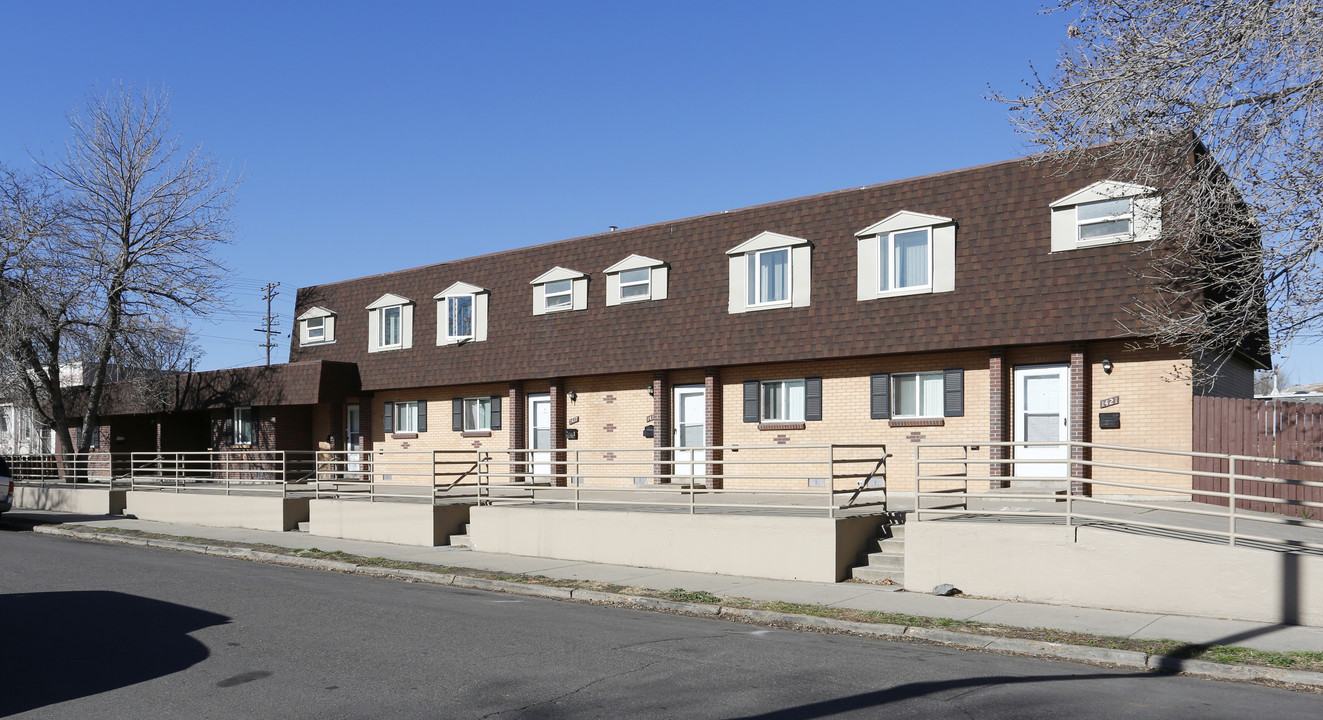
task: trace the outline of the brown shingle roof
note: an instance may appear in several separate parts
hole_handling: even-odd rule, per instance
[[[185,411],[243,406],[311,405],[320,402],[337,402],[360,388],[357,367],[351,363],[315,360],[268,366],[259,366],[182,374],[107,385],[101,411],[102,416],[170,411]],[[81,413],[80,405],[75,400],[74,409]]]
[[[1060,176],[1058,168],[1018,160],[612,232],[303,289],[298,292],[297,313],[317,304],[338,313],[335,344],[291,349],[292,360],[324,359],[359,363],[364,390],[451,385],[510,380],[935,351],[1005,345],[1078,341],[1123,336],[1124,309],[1145,289],[1132,271],[1144,262],[1133,245],[1104,246],[1051,255],[1049,203],[1106,176],[1104,169],[1080,169]],[[856,300],[856,232],[902,209],[954,218],[957,224],[956,291],[863,301]],[[736,314],[727,313],[728,271],[726,251],[767,229],[813,242],[811,306]],[[435,347],[437,312],[432,296],[458,280],[490,290],[488,341]],[[670,267],[668,300],[606,307],[604,269],[633,253],[664,260]],[[416,302],[412,349],[367,354],[367,305],[385,293],[400,294]],[[590,274],[588,310],[532,316],[530,280],[557,264]]]

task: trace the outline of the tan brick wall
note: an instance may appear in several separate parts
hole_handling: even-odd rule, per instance
[[[1188,379],[1190,362],[1172,353],[1147,349],[1133,350],[1118,342],[1091,346],[1089,356],[1093,389],[1089,411],[1092,443],[1108,445],[1173,450],[1188,452],[1192,447],[1192,390]],[[1191,467],[1190,458],[1184,457],[1095,449],[1093,461],[1188,471]],[[1094,467],[1093,479],[1164,487],[1191,488],[1191,477],[1185,474],[1151,473]],[[1100,412],[1119,412],[1121,428],[1103,430],[1099,426]],[[1146,494],[1139,490],[1096,485],[1093,494]],[[1112,374],[1105,373],[1102,366],[1104,358],[1113,362]],[[1114,398],[1118,403],[1103,409],[1100,404]],[[1185,495],[1161,494],[1174,499],[1185,499]]]
[[[647,392],[653,380],[650,373],[567,379],[566,393],[574,392],[575,399],[567,402],[567,429],[578,430],[578,439],[565,441],[567,472],[576,477],[584,477],[585,486],[602,487],[634,486],[636,476],[652,481],[652,440],[643,436],[644,427],[653,423],[653,397]]]
[[[804,446],[818,444],[884,444],[892,456],[887,463],[887,486],[890,491],[913,492],[916,442],[926,441],[958,441],[981,440],[987,436],[988,419],[987,353],[969,352],[888,358],[801,363],[722,369],[725,444],[747,446]],[[937,371],[954,368],[964,368],[964,417],[943,418],[941,427],[893,427],[890,420],[870,418],[870,378],[871,374]],[[757,423],[743,423],[742,383],[747,380],[776,380],[823,377],[823,420],[806,422],[803,430],[760,430]],[[802,452],[778,452],[778,465],[737,465],[739,453],[727,453],[726,474],[769,476],[777,478],[771,485],[783,489],[810,490],[808,479],[827,477],[826,449],[804,448]],[[837,473],[856,472],[867,474],[873,465],[866,463],[839,464]],[[840,451],[855,458],[876,457],[876,450]],[[726,487],[736,488],[754,481],[729,479]],[[854,481],[839,482],[836,490],[853,490]]]
[[[509,386],[504,383],[380,392],[376,394],[369,405],[363,405],[360,412],[370,416],[374,451],[410,451],[402,456],[396,474],[401,478],[422,482],[421,474],[428,472],[432,460],[427,453],[439,450],[448,451],[440,460],[443,464],[439,466],[442,472],[462,472],[480,457],[480,452],[487,451],[494,465],[493,472],[502,473],[507,471],[504,452],[490,452],[508,448],[508,425],[503,421],[508,415],[506,396]],[[452,430],[452,399],[485,396],[502,397],[502,428],[483,435],[456,432]],[[427,404],[427,430],[410,437],[398,434],[383,434],[384,403],[425,400]]]

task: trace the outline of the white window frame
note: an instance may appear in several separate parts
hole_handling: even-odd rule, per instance
[[[772,423],[805,422],[805,413],[807,401],[806,383],[803,378],[794,379],[767,381],[761,381],[759,387],[759,414],[760,422]],[[779,386],[780,390],[777,408],[770,408],[767,399],[768,389],[774,386]],[[791,417],[793,404],[792,399],[792,392],[797,388],[799,397],[799,417]],[[777,416],[773,416],[769,411],[774,411]]]
[[[546,313],[566,311],[573,309],[573,280],[569,279],[549,281],[544,285],[543,308]],[[553,290],[553,288],[561,285],[565,286],[563,290]]]
[[[476,317],[477,309],[477,299],[474,294],[456,295],[445,297],[443,302],[444,316],[445,339],[449,344],[463,340],[472,340],[475,336],[477,321]],[[452,322],[454,318],[454,311],[460,301],[467,301],[469,314],[468,321],[469,328],[467,333],[455,333]]]
[[[920,372],[892,373],[890,393],[891,415],[892,419],[924,419],[944,417],[945,375],[944,371],[922,371]],[[901,380],[911,378],[915,381],[915,413],[902,413],[900,406],[900,394],[898,390]],[[923,413],[925,405],[925,381],[932,381],[935,377],[937,398],[933,401],[936,405],[936,413]]]
[[[256,443],[256,423],[253,409],[250,405],[233,408],[233,445],[238,446],[250,446]]]
[[[418,434],[418,401],[398,401],[393,404],[393,434]]]
[[[308,343],[320,343],[325,342],[326,336],[326,326],[325,317],[318,317],[305,320],[306,326],[306,334],[308,339]]]
[[[380,318],[378,326],[378,338],[377,347],[383,350],[399,348],[403,346],[403,305],[393,305],[380,308]],[[391,343],[388,333],[390,325],[388,319],[393,313],[396,318],[396,335]]]
[[[651,300],[652,272],[650,268],[635,268],[622,271],[619,275],[619,283],[620,299],[622,303]],[[643,287],[643,292],[631,295],[629,291],[638,287]],[[641,274],[641,279],[628,279],[631,274],[637,275]]]
[[[1098,244],[1107,244],[1134,239],[1134,197],[1119,197],[1079,203],[1075,206],[1076,214],[1076,241],[1081,247]],[[1088,219],[1080,219],[1080,210],[1092,206],[1117,202],[1124,202],[1128,211],[1122,213]],[[1090,225],[1097,225],[1122,220],[1126,221],[1126,229],[1123,231],[1090,237],[1084,237],[1084,228]]]
[[[492,398],[488,396],[480,397],[464,398],[462,402],[463,432],[491,432],[491,410]],[[476,424],[471,424],[471,420],[476,420],[471,414],[476,406],[478,415]]]
[[[903,294],[931,292],[933,285],[933,240],[931,227],[920,227],[893,231],[879,238],[879,264],[878,275],[879,283],[878,292],[879,296],[890,294]],[[897,280],[900,265],[896,251],[896,242],[897,236],[910,234],[919,232],[924,233],[926,264],[923,284],[899,286]]]
[[[479,342],[487,340],[487,317],[489,301],[487,289],[463,282],[456,282],[432,297],[437,303],[437,326],[436,345],[441,346],[465,344],[469,342]],[[470,335],[452,335],[450,325],[451,301],[470,298]]]
[[[748,290],[746,304],[749,308],[762,307],[781,307],[790,305],[793,294],[793,255],[791,247],[780,247],[754,251],[747,254],[747,274]],[[783,298],[772,300],[764,299],[765,291],[761,278],[762,257],[782,252],[785,257],[784,266],[785,285]]]

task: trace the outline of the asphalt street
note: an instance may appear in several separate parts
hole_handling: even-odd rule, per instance
[[[1309,693],[853,637],[782,631],[720,621],[512,596],[150,549],[89,543],[32,534],[8,526],[0,534],[0,638],[0,716],[70,718],[558,718],[562,717],[727,718],[907,717],[1054,718],[1068,717],[1169,718],[1318,717],[1323,699]]]

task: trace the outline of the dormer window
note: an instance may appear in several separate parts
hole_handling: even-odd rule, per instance
[[[811,269],[811,245],[808,240],[770,232],[764,232],[727,251],[730,261],[730,285],[729,312],[735,313],[776,308],[808,306],[810,301]]]
[[[462,282],[457,282],[433,297],[437,300],[437,345],[456,345],[471,341],[485,341],[487,336],[487,321],[488,293],[486,289]]]
[[[299,343],[301,347],[305,346],[331,343],[335,342],[335,314],[326,308],[318,307],[313,307],[297,317]]]
[[[387,293],[366,308],[369,312],[369,352],[375,352],[409,348],[412,347],[413,301],[403,297]]]
[[[1154,188],[1115,181],[1102,181],[1092,184],[1051,204],[1051,248],[1053,252],[1120,243],[1157,240],[1161,233],[1161,199]]]
[[[607,305],[612,306],[621,304],[666,299],[668,269],[663,261],[639,255],[633,254],[605,270]]]
[[[533,286],[533,314],[538,315],[566,311],[586,309],[588,278],[584,273],[557,266],[529,283]]]
[[[952,218],[902,210],[857,233],[858,275],[858,300],[867,300],[884,297],[954,291],[956,225]]]

